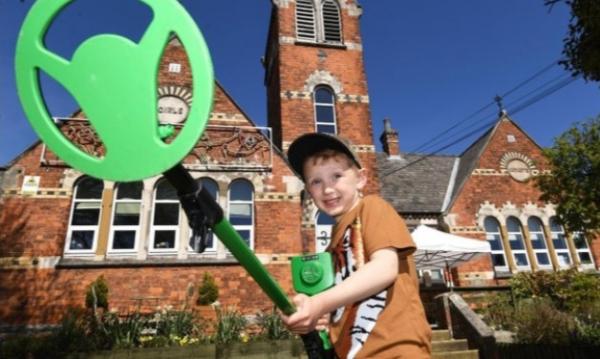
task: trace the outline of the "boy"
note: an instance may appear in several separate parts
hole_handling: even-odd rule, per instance
[[[392,207],[380,197],[373,195],[362,198],[361,191],[367,183],[366,174],[357,157],[344,141],[333,135],[314,133],[300,136],[289,147],[288,158],[292,167],[305,183],[305,188],[319,209],[334,218],[336,222],[328,250],[334,257],[336,285],[330,289],[311,297],[299,293],[293,300],[297,307],[297,312],[288,317],[282,316],[285,324],[293,333],[304,334],[316,328],[320,329],[329,321],[331,338],[338,358],[429,358],[431,350],[431,332],[420,300],[414,262],[412,256],[415,246],[403,221]],[[331,313],[331,319],[327,319],[327,313]]]

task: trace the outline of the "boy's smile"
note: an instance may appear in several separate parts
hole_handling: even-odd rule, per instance
[[[304,163],[304,173],[306,188],[320,210],[335,218],[349,211],[358,203],[360,190],[363,188],[366,182],[366,177],[363,170],[359,170],[353,166],[349,166],[348,161],[342,155],[324,159],[320,158],[315,160],[310,158]]]

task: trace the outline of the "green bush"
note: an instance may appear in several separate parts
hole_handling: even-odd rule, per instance
[[[567,344],[578,345],[583,344],[596,345],[600,344],[600,277],[592,273],[579,272],[573,269],[564,271],[552,272],[519,273],[510,280],[511,294],[505,293],[496,294],[488,298],[487,305],[482,312],[484,320],[495,329],[509,330],[514,332],[516,340],[522,343],[541,344]]]
[[[569,344],[576,332],[576,323],[574,318],[566,313],[557,310],[549,299],[538,298],[534,298],[521,301],[517,304],[513,319],[513,326],[516,341],[521,343],[540,344]]]
[[[287,329],[284,325],[280,317],[275,309],[271,310],[273,311],[267,313],[261,312],[257,313],[256,320],[257,318],[257,324],[259,328],[259,336],[266,339],[272,340],[289,339],[292,335]]]
[[[584,308],[600,301],[600,277],[592,273],[579,272],[573,269],[563,271],[553,272],[539,271],[534,273],[524,272],[515,275],[510,281],[511,288],[514,296],[517,301],[528,298],[535,297],[549,298],[557,309],[575,314],[579,313]]]
[[[491,327],[497,330],[512,330],[513,320],[515,312],[510,293],[495,293],[493,294],[489,294],[484,302],[487,303],[481,311],[484,321],[488,323]]]
[[[213,277],[209,272],[205,272],[201,283],[198,289],[198,296],[197,303],[200,305],[209,305],[213,303],[217,300],[219,295],[219,291],[218,287],[215,282]]]
[[[103,275],[101,275],[93,282],[89,285],[86,294],[85,304],[87,308],[93,309],[98,308],[103,308],[108,311],[108,297],[109,289],[105,279]]]
[[[600,302],[597,302],[593,305],[587,306],[581,311],[577,317],[578,332],[577,333],[577,341],[583,344],[592,345],[600,345]]]
[[[16,336],[3,340],[0,344],[0,358],[39,358],[48,359],[69,357],[71,353],[83,353],[93,351],[98,349],[96,338],[90,334],[89,317],[84,310],[76,308],[69,308],[59,327],[55,332],[39,335]]]
[[[173,337],[183,337],[197,334],[199,326],[198,326],[192,313],[185,311],[178,311],[167,309],[165,309],[157,313],[156,313],[153,320],[156,324],[156,336],[163,336],[168,338]]]
[[[120,318],[116,313],[104,313],[99,324],[97,334],[106,349],[121,348],[133,348],[140,345],[140,338],[143,334],[143,330],[150,327],[148,318],[136,312],[127,314],[124,318]]]
[[[217,308],[217,321],[215,325],[215,340],[217,344],[227,344],[233,342],[239,341],[248,323],[246,318],[238,311],[232,308],[226,309]]]

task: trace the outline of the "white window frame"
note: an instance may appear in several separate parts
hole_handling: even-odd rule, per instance
[[[207,235],[212,235],[212,247],[206,247],[204,253],[214,253],[217,251],[217,247],[218,237],[214,234],[209,227]],[[199,253],[190,245],[190,240],[193,234],[193,231],[191,227],[189,227],[189,234],[190,238],[188,238],[187,243],[187,250],[189,254]],[[214,198],[218,203],[219,194],[219,190],[218,183],[213,179],[209,177],[202,177],[195,180],[199,182],[200,184],[202,180],[208,180],[214,182],[217,188],[216,197]],[[189,223],[187,220],[188,224],[188,227]]]
[[[73,192],[73,198],[71,205],[67,234],[65,242],[64,253],[67,256],[94,256],[97,249],[99,228],[101,218],[103,209],[102,202],[102,194],[104,190],[104,184],[102,181],[89,177],[82,177],[76,182],[74,191]],[[74,225],[72,224],[74,212],[77,203],[97,203],[99,208],[98,221],[97,225]],[[87,199],[77,198],[78,193],[82,182],[89,179],[99,181],[102,183],[102,190],[100,198]],[[91,249],[78,250],[70,248],[73,231],[93,231],[93,240]]]
[[[594,259],[589,246],[589,242],[583,232],[578,231],[573,233],[572,238],[575,251],[578,257],[579,267],[583,269],[595,269]],[[581,261],[581,253],[585,253],[589,255],[590,261],[592,263],[584,264]],[[585,244],[585,248],[578,248],[576,242],[576,237],[582,237]]]
[[[313,94],[313,108],[314,114],[315,132],[319,132],[319,125],[333,127],[333,134],[337,134],[338,130],[337,128],[336,105],[336,96],[334,91],[329,86],[323,85],[319,85],[314,87]],[[320,122],[318,118],[318,113],[317,108],[320,107],[331,107],[333,115],[333,122]],[[328,91],[331,95],[332,99],[332,103],[327,103],[317,102],[316,94],[319,89],[324,89]]]
[[[113,254],[124,255],[129,254],[131,255],[136,254],[139,245],[141,222],[142,208],[143,182],[135,182],[141,184],[142,187],[139,199],[133,199],[129,198],[123,199],[118,199],[118,194],[120,187],[124,183],[118,183],[115,187],[113,198],[112,212],[111,214],[109,242],[107,254]],[[115,225],[114,221],[117,209],[119,204],[139,204],[138,223],[137,225]],[[135,231],[134,247],[129,249],[113,249],[115,231]]]
[[[530,236],[530,240],[532,248],[538,268],[543,269],[552,269],[552,262],[550,253],[548,249],[548,243],[544,231],[544,226],[542,220],[538,217],[532,216],[527,219],[528,221],[528,228]],[[537,255],[541,253],[542,254],[546,253],[549,263],[545,265],[539,263]],[[544,248],[535,249],[533,243],[534,243],[533,239],[534,237],[539,238],[544,245]],[[533,231],[529,221],[537,221],[539,226],[539,231]]]
[[[236,231],[249,230],[249,248],[254,249],[255,244],[254,239],[255,215],[254,203],[255,195],[255,190],[252,182],[247,179],[243,178],[237,178],[232,181],[229,186],[227,196],[227,216],[230,221],[232,203],[233,204],[242,205],[249,205],[250,207],[252,224],[248,225],[231,224]],[[231,187],[238,181],[243,181],[247,182],[250,186],[251,190],[251,200],[231,200]]]
[[[509,270],[507,257],[502,238],[502,234],[500,230],[500,223],[495,217],[491,216],[487,216],[484,220],[484,228],[486,235],[486,240],[489,242],[496,239],[500,242],[501,249],[491,249],[491,260],[493,265],[496,272],[508,272]],[[485,222],[488,218],[494,221],[498,231],[488,231],[487,227],[485,226]],[[502,255],[505,265],[503,266],[496,266],[493,262],[493,255]],[[491,248],[491,242],[489,247]]]
[[[527,249],[526,240],[523,231],[523,227],[520,221],[517,217],[511,216],[507,218],[507,231],[509,244],[520,239],[523,245],[524,249],[513,249],[512,244],[510,247],[515,266],[520,271],[531,271],[531,259],[527,253]],[[509,220],[514,219],[518,225],[519,229],[519,232],[511,232],[509,228]],[[518,265],[517,254],[524,254],[528,264],[526,265]]]
[[[149,255],[172,255],[177,254],[179,246],[180,236],[181,212],[181,206],[178,199],[156,199],[159,185],[168,180],[161,178],[156,184],[153,193],[153,201],[152,210],[150,218],[150,241],[148,251]],[[154,225],[156,208],[156,204],[164,204],[166,203],[177,203],[178,207],[177,225]],[[173,248],[155,248],[155,235],[157,231],[174,231],[174,244]]]
[[[556,217],[551,217],[549,221],[549,226],[551,234],[553,245],[557,258],[557,263],[561,269],[565,269],[569,268],[574,265],[573,259],[569,250],[568,239],[564,230],[562,226],[557,222]],[[555,242],[562,238],[560,238],[561,235],[566,248],[557,248]],[[559,254],[565,254],[569,261],[569,263],[563,265],[560,259],[563,257]],[[560,228],[560,231],[555,230],[554,226]]]

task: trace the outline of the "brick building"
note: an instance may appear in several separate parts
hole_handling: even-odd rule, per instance
[[[383,196],[403,215],[411,227],[421,224],[429,225],[454,234],[489,241],[493,254],[464,263],[453,270],[453,282],[460,286],[480,286],[499,285],[518,271],[556,270],[575,267],[581,270],[597,270],[600,259],[600,243],[588,239],[580,233],[566,233],[557,221],[554,205],[539,200],[541,193],[535,185],[534,177],[549,171],[541,148],[502,110],[496,123],[459,156],[427,156],[399,152],[398,135],[386,122],[384,133],[381,137],[387,152],[378,154],[378,166]]]
[[[529,178],[545,170],[541,149],[506,116],[500,118],[497,125],[459,156],[433,156],[400,170],[418,155],[399,152],[398,135],[388,123],[381,138],[385,153],[375,153],[359,24],[362,9],[352,0],[324,0],[315,8],[312,0],[274,0],[264,62],[268,112],[268,128],[261,128],[254,123],[218,83],[208,129],[184,161],[191,174],[211,191],[236,229],[286,291],[291,292],[289,256],[324,248],[331,220],[320,215],[302,193],[302,185],[289,168],[284,154],[291,141],[301,133],[317,131],[337,133],[351,140],[370,176],[367,193],[382,193],[411,224],[423,223],[492,242],[494,255],[465,264],[455,273],[458,285],[492,284],[520,269],[548,269],[574,265],[595,268],[600,259],[599,245],[589,249],[579,235],[564,236],[553,222],[554,208],[538,201],[539,194]],[[130,183],[117,183],[90,178],[68,167],[38,141],[0,171],[0,299],[0,325],[8,327],[56,323],[69,305],[82,306],[87,286],[102,274],[110,287],[110,307],[121,311],[165,305],[194,305],[196,289],[205,271],[212,273],[221,290],[220,303],[250,312],[271,308],[268,299],[216,238],[212,238],[205,253],[197,253],[197,243],[190,242],[190,229],[172,188],[161,176]],[[179,124],[193,104],[189,66],[184,47],[173,37],[163,55],[159,76],[159,109],[161,121]],[[78,111],[70,119],[57,119],[62,132],[87,153],[101,157],[104,148],[85,118],[85,113]]]

